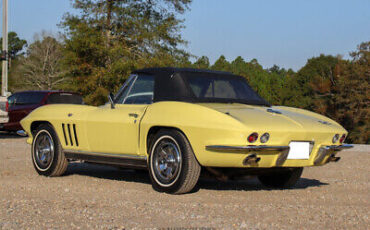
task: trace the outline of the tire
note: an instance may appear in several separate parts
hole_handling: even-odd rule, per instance
[[[301,167],[299,168],[295,168],[283,169],[279,171],[267,174],[259,175],[258,178],[259,180],[264,186],[274,188],[290,188],[294,186],[300,178],[304,169]]]
[[[38,127],[36,131],[33,139],[32,148],[31,152],[33,165],[35,169],[39,175],[54,177],[55,176],[60,176],[64,174],[68,166],[68,162],[64,154],[58,137],[51,125],[43,124]]]
[[[161,130],[155,135],[150,148],[150,153],[148,165],[149,172],[153,187],[156,191],[174,194],[181,194],[190,192],[196,185],[200,176],[201,168],[186,137],[180,132],[176,130],[164,129]]]

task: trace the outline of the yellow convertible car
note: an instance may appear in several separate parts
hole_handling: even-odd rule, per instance
[[[218,176],[256,175],[264,186],[281,188],[293,186],[297,182],[305,166],[318,166],[341,159],[335,155],[340,150],[352,147],[343,143],[348,132],[340,125],[327,117],[305,110],[280,106],[272,106],[253,91],[244,78],[229,73],[205,70],[170,68],[151,68],[134,71],[116,95],[109,94],[109,103],[100,107],[81,105],[49,105],[38,108],[21,121],[21,125],[29,136],[27,142],[32,145],[32,159],[34,167],[39,174],[47,176],[58,176],[64,173],[70,160],[80,160],[87,162],[148,169],[153,187],[157,191],[180,194],[190,192],[196,185],[202,169]]]

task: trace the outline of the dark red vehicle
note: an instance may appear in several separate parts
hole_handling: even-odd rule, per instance
[[[75,93],[59,91],[25,91],[21,92],[18,92],[8,97],[8,113],[9,119],[8,123],[1,124],[0,130],[7,131],[14,131],[23,130],[19,122],[31,112],[35,109],[41,106],[49,104],[83,104],[83,99],[79,94]]]

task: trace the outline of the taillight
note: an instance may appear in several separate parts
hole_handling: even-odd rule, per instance
[[[332,143],[336,143],[339,139],[340,135],[338,134],[336,134],[333,136]]]
[[[258,133],[253,133],[251,134],[250,134],[248,138],[248,142],[253,143],[258,139]]]
[[[8,112],[9,106],[9,102],[7,100],[6,102],[6,112]]]
[[[340,139],[340,143],[343,143],[346,138],[346,136],[347,135],[343,134]]]
[[[269,139],[270,136],[269,133],[264,133],[260,138],[260,142],[262,143],[266,143]]]

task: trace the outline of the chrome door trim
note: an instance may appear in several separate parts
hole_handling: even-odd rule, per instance
[[[126,159],[143,160],[147,161],[147,156],[141,156],[126,154],[118,154],[102,153],[92,152],[77,150],[64,150],[65,153],[76,154],[80,154],[94,156],[108,157],[115,158]]]

